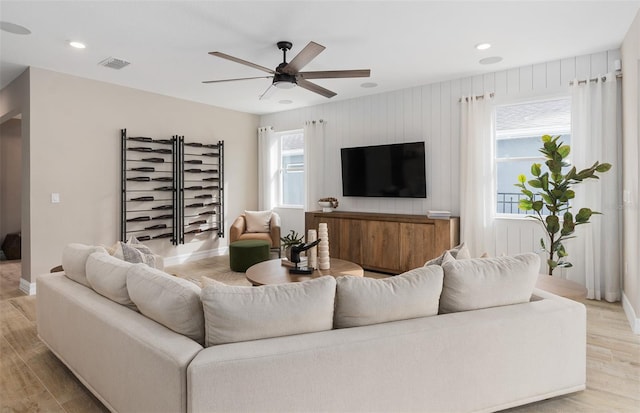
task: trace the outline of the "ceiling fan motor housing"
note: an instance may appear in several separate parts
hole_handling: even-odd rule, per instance
[[[275,73],[273,81],[273,85],[279,88],[284,89],[289,89],[295,87],[297,83],[295,75],[292,75],[284,73]]]

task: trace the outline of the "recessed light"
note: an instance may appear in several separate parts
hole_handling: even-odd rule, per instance
[[[70,41],[69,44],[71,46],[78,49],[82,49],[86,48],[86,45],[83,43],[76,41]]]
[[[279,103],[282,104],[289,104],[293,103],[293,101],[291,100],[284,99],[286,100],[280,100]]]
[[[363,88],[373,88],[378,86],[378,84],[373,82],[366,82],[359,85]]]
[[[10,33],[15,34],[22,35],[26,35],[31,34],[31,31],[25,27],[14,23],[4,21],[0,21],[0,30]]]
[[[480,43],[475,46],[475,48],[478,50],[486,50],[490,48],[491,46],[491,44],[487,43]]]
[[[488,57],[480,60],[479,63],[485,65],[494,64],[502,61],[503,59],[502,57],[496,56],[491,56],[493,57]]]

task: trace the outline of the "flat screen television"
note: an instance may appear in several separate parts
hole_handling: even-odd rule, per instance
[[[405,143],[345,148],[341,148],[341,159],[343,196],[366,197],[391,197],[426,198],[425,146],[424,142]]]

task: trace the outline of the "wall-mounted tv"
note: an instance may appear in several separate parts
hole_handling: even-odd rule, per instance
[[[342,182],[343,196],[368,197],[391,197],[426,198],[425,146],[424,142],[405,143],[359,147],[341,148]]]

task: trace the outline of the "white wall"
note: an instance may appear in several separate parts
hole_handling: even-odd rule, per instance
[[[7,234],[21,231],[21,186],[22,182],[21,155],[22,154],[21,145],[22,138],[21,133],[21,119],[9,119],[0,125],[0,242],[2,242]]]
[[[589,55],[574,57],[428,85],[355,99],[327,103],[322,105],[261,116],[260,126],[273,126],[276,131],[301,128],[306,120],[322,119],[327,122],[324,157],[326,161],[321,169],[326,173],[321,193],[339,198],[339,209],[388,213],[424,214],[429,210],[450,210],[456,216],[460,211],[459,184],[460,120],[459,97],[466,95],[479,95],[495,92],[497,100],[508,101],[568,93],[569,81],[575,78],[585,79],[614,70],[614,61],[621,58],[618,49]],[[427,180],[427,199],[389,199],[341,197],[340,147],[424,140],[426,144]],[[537,250],[542,233],[534,221],[500,220],[497,225],[497,244],[486,248],[493,254],[509,254]],[[580,273],[568,273],[568,277],[582,282]]]
[[[623,180],[623,190],[626,191],[623,214],[624,223],[623,250],[624,269],[623,287],[624,293],[623,304],[635,333],[640,335],[640,187],[640,169],[638,165],[640,157],[640,54],[640,12],[638,12],[633,23],[624,40],[621,48],[623,73],[623,161],[624,165]]]
[[[22,275],[28,281],[34,282],[33,275],[45,272],[60,263],[62,248],[70,242],[111,245],[119,239],[120,205],[120,128],[127,128],[129,134],[165,138],[181,133],[188,140],[210,143],[225,140],[225,232],[228,236],[229,223],[245,209],[255,209],[257,205],[257,161],[247,163],[246,158],[257,160],[256,132],[258,116],[233,111],[35,68],[30,68],[30,148],[27,156],[31,159],[29,198],[32,205],[26,210],[31,222],[31,271]],[[174,247],[165,239],[148,242],[149,247],[166,258],[182,256],[224,248],[228,239],[211,238]],[[53,192],[60,194],[61,202],[55,205],[49,201]]]

